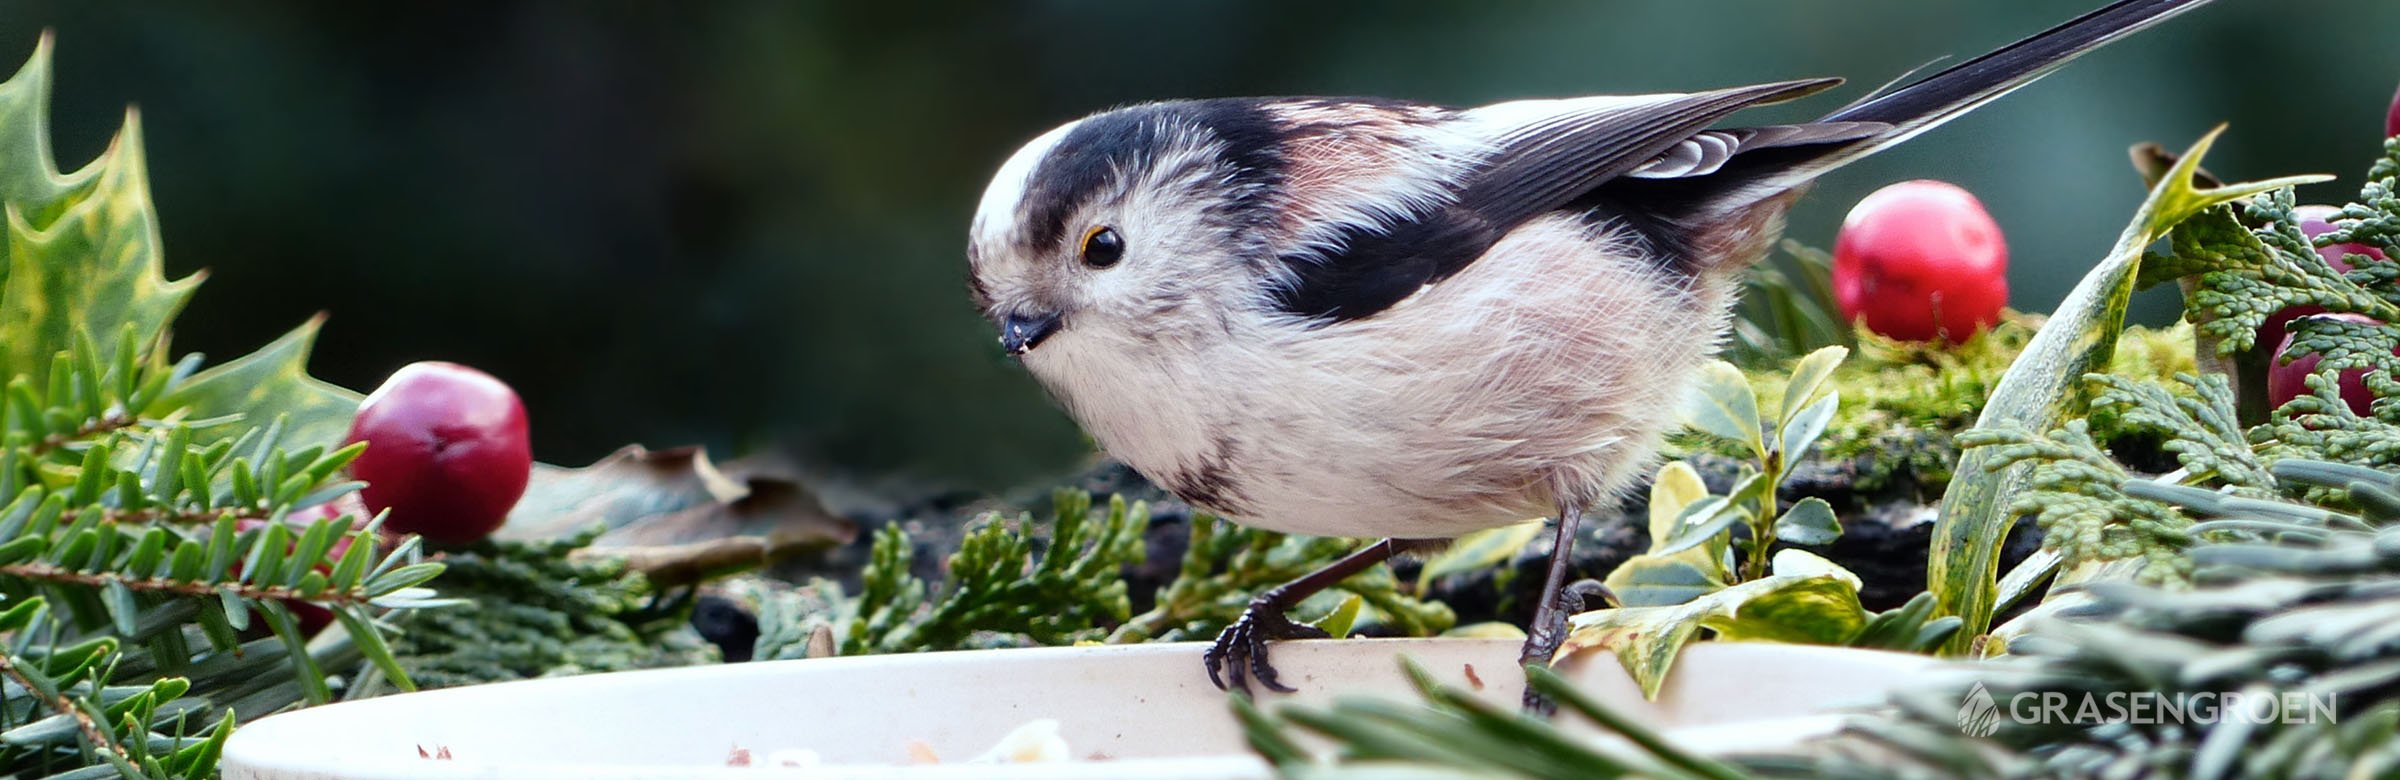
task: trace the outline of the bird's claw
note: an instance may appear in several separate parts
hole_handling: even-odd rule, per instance
[[[1325,630],[1292,621],[1283,611],[1284,605],[1263,597],[1252,602],[1235,622],[1222,631],[1209,649],[1204,652],[1204,662],[1211,681],[1221,690],[1240,690],[1249,693],[1248,681],[1253,677],[1266,689],[1288,693],[1296,690],[1279,682],[1277,673],[1268,660],[1268,643],[1275,640],[1301,638],[1324,638],[1330,636]]]
[[[1520,656],[1520,665],[1549,664],[1569,634],[1569,617],[1587,609],[1589,599],[1596,597],[1606,597],[1609,592],[1605,585],[1595,580],[1585,579],[1571,583],[1561,588],[1549,605],[1539,610],[1528,628],[1528,636]],[[1528,687],[1524,695],[1523,707],[1527,712],[1547,716],[1555,709],[1555,704]]]

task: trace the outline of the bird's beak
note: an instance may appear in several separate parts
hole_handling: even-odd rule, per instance
[[[1010,355],[1021,357],[1058,331],[1062,323],[1061,316],[1055,313],[1045,313],[1035,315],[1009,314],[1000,321],[1000,342]]]

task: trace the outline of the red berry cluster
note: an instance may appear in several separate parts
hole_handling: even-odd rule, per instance
[[[2320,360],[2317,354],[2288,355],[2294,341],[2289,329],[2292,322],[2305,316],[2372,324],[2375,320],[2361,315],[2342,313],[2329,313],[2317,306],[2293,306],[2277,311],[2261,326],[2256,345],[2273,347],[2267,379],[2268,398],[2271,404],[2278,407],[2294,398],[2311,392],[2304,379],[2315,370]],[[2317,247],[2317,255],[2337,271],[2346,272],[2352,269],[2351,258],[2369,262],[2387,262],[2388,258],[2378,249],[2354,242]],[[2365,369],[2349,369],[2338,374],[2337,385],[2342,399],[2357,415],[2367,415],[2373,398],[2364,385]],[[2295,208],[2294,213],[2304,234],[2312,238],[2334,229],[2330,221],[2338,215],[2338,207],[2311,205]]]
[[[2322,317],[2344,321],[2373,323],[2372,318],[2346,313],[2329,314],[2315,306],[2288,307],[2272,314],[2260,330],[2256,346],[2274,348],[2266,382],[2270,403],[2278,407],[2297,397],[2311,392],[2304,380],[2317,368],[2321,357],[2315,354],[2287,355],[2293,343],[2288,328],[2294,320],[2304,317]],[[2335,270],[2346,272],[2352,269],[2351,259],[2362,259],[2369,262],[2390,262],[2390,258],[2376,248],[2352,242],[2317,247],[2317,254]],[[2340,371],[2336,384],[2340,396],[2354,413],[2367,416],[2373,397],[2364,384],[2365,368]],[[2312,238],[2332,230],[2331,220],[2338,215],[2337,207],[2314,205],[2294,209],[2302,232]],[[2385,138],[2400,137],[2400,93],[2396,93],[2386,117]]]

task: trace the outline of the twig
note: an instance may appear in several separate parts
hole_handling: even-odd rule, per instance
[[[140,423],[141,419],[120,413],[113,413],[84,421],[72,434],[51,434],[28,446],[28,453],[38,457],[61,448],[70,442],[85,439],[96,435],[130,428]]]
[[[296,589],[285,586],[263,586],[241,583],[213,583],[202,581],[183,582],[164,578],[129,578],[108,572],[81,572],[44,562],[0,565],[0,576],[12,576],[42,581],[100,587],[116,583],[135,591],[163,593],[197,597],[213,596],[222,588],[232,588],[237,595],[254,600],[281,599],[303,600],[315,603],[366,604],[372,601],[360,590],[339,591],[329,589],[314,596],[304,596]]]
[[[97,749],[113,753],[128,764],[140,765],[139,759],[113,740],[108,732],[90,718],[86,712],[63,694],[46,693],[22,672],[5,653],[0,653],[0,672],[38,698],[50,708],[73,719],[84,737]]]

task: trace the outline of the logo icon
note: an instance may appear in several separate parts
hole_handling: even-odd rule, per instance
[[[1982,683],[1978,682],[1968,691],[1961,704],[1957,717],[1957,725],[1966,736],[1979,738],[1988,737],[1996,733],[1999,727],[1999,710],[1992,696]]]

